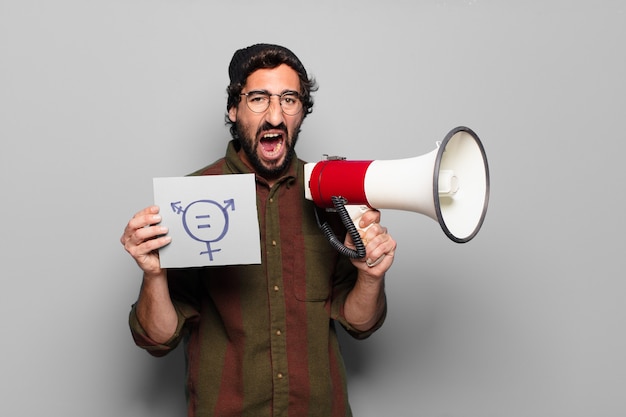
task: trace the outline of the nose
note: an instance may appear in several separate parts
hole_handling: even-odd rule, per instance
[[[268,109],[266,113],[266,119],[271,125],[276,126],[280,125],[284,122],[284,118],[282,109],[280,103],[280,97],[272,96],[270,99],[270,103]]]

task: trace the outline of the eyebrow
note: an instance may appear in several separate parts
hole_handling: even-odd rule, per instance
[[[302,95],[297,91],[289,89],[285,89],[280,93],[276,93],[276,94],[281,96],[285,94],[289,94],[289,93],[293,94]],[[253,89],[255,90],[251,90],[246,94],[255,93],[264,93],[269,95],[273,95],[273,93],[271,93],[267,90],[261,89]]]

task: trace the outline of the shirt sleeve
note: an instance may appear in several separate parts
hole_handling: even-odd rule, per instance
[[[158,357],[164,356],[176,348],[185,335],[189,326],[193,325],[195,321],[199,318],[199,313],[196,307],[197,303],[194,296],[194,289],[189,286],[198,281],[193,279],[194,269],[190,270],[168,270],[168,283],[170,290],[170,295],[178,318],[178,322],[176,330],[173,336],[165,343],[157,343],[147,335],[146,331],[141,325],[138,319],[136,309],[136,303],[132,305],[129,317],[129,325],[132,337],[136,345],[145,350],[152,355]]]
[[[344,256],[340,256],[337,263],[331,301],[331,317],[342,325],[343,328],[353,337],[360,340],[368,338],[370,336],[382,326],[385,320],[387,312],[387,303],[385,297],[385,304],[383,312],[375,325],[367,331],[363,331],[353,328],[345,318],[344,307],[347,296],[354,286],[357,278],[357,271],[348,258]]]

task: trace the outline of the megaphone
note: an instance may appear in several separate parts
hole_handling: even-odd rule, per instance
[[[343,158],[331,157],[319,162],[305,164],[305,197],[321,208],[337,208],[337,200],[341,200],[340,205],[364,206],[374,209],[395,209],[416,212],[427,216],[438,222],[445,234],[454,242],[465,243],[474,238],[480,229],[486,214],[489,197],[489,171],[485,150],[478,136],[469,128],[461,126],[451,130],[433,151],[423,155],[405,159],[356,161]]]

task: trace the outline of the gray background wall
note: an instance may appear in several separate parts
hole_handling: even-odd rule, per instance
[[[344,339],[354,412],[361,417],[386,415],[432,417],[623,416],[626,412],[626,316],[624,262],[624,151],[626,6],[622,0],[498,2],[494,0],[328,1],[74,0],[0,0],[0,151],[2,289],[0,293],[2,416],[183,416],[182,354],[155,360],[133,345],[125,321],[140,284],[140,274],[117,240],[132,213],[151,203],[151,177],[183,175],[223,155],[228,135],[223,123],[228,62],[235,49],[256,42],[277,42],[293,49],[320,83],[315,112],[305,122],[298,150],[303,159],[318,160],[323,153],[344,155],[354,159],[394,159],[426,153],[456,125],[468,125],[478,133],[487,149],[492,177],[491,207],[480,235],[466,246],[450,242],[431,219],[412,213],[385,210],[382,218],[399,243],[396,261],[388,276],[389,318],[379,333],[362,343]]]

